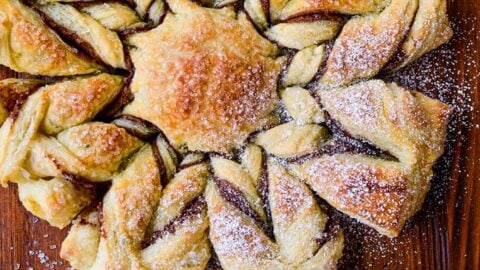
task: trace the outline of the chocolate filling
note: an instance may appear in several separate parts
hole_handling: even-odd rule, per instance
[[[155,136],[159,136],[166,145],[170,154],[171,154],[173,158],[179,160],[181,155],[178,151],[172,144],[162,130],[152,123],[144,119],[131,115],[124,114],[117,118],[113,123],[120,127],[125,129],[128,133],[143,140],[154,140]],[[138,128],[133,127],[135,126],[122,125],[121,119],[134,124],[132,125],[137,125]],[[161,160],[161,156],[158,150],[158,146],[153,148],[154,154],[156,153],[158,159]],[[156,140],[153,144],[156,146]]]
[[[38,85],[34,85],[28,89],[19,93],[15,91],[9,91],[6,89],[0,88],[0,98],[1,102],[5,107],[9,113],[9,117],[15,120],[18,116],[20,112],[23,105],[30,95],[31,95],[44,85],[40,84]]]
[[[130,83],[128,80],[128,76],[125,80],[125,84],[121,91],[116,96],[113,101],[104,108],[99,115],[99,119],[105,121],[105,122],[114,117],[117,113],[121,111],[123,107],[130,103],[133,99],[133,96],[130,89]]]
[[[211,253],[212,254],[209,260],[205,269],[206,270],[223,270],[223,269],[216,253],[214,249],[213,250],[212,248]]]
[[[141,25],[136,27],[125,29],[119,32],[119,35],[124,39],[130,35],[137,34],[135,33],[145,32],[151,30],[156,27],[151,23],[146,23],[148,24]]]
[[[201,164],[207,161],[208,159],[209,158],[205,155],[202,155],[201,157],[195,160],[189,161],[191,162],[181,164],[178,166],[176,171],[178,172],[185,169]]]
[[[286,53],[287,57],[281,68],[277,82],[277,89],[281,88],[282,85],[283,87],[283,81],[293,60],[295,56],[298,51],[296,50],[290,49],[286,49]]]
[[[255,221],[256,224],[266,232],[268,231],[268,224],[262,220],[257,212],[253,209],[243,193],[243,192],[236,187],[228,181],[220,178],[213,174],[213,179],[217,186],[221,196],[225,200],[229,203],[234,206],[246,215]]]
[[[152,0],[152,1],[149,5],[147,9],[147,11],[148,11],[145,19],[150,21],[152,22],[154,26],[156,26],[162,23],[165,18],[167,14],[170,9],[167,1],[164,1],[164,12],[161,16],[158,21],[159,22],[155,24],[153,20],[150,16],[151,10],[153,5],[155,1],[156,0]],[[153,26],[152,29],[154,28]]]
[[[244,1],[236,0],[233,1],[229,3],[227,3],[223,5],[217,6],[214,8],[221,9],[228,7],[231,7],[236,11],[242,10],[243,8]]]
[[[363,154],[373,156],[387,158],[392,158],[393,156],[388,152],[378,148],[367,140],[357,138],[348,131],[337,121],[332,118],[328,112],[324,110],[326,121],[326,125],[333,134],[334,134],[333,139],[326,143],[319,149],[313,152],[302,155],[289,158],[284,158],[285,161],[291,163],[302,163],[311,159],[320,157],[324,155],[333,155],[343,153]],[[320,107],[323,107],[321,101],[320,96],[313,92],[313,96]]]
[[[63,166],[56,158],[51,155],[47,153],[46,152],[45,157],[51,160],[54,164],[57,170],[61,172],[63,178],[68,181],[72,183],[75,187],[94,191],[94,189],[96,185],[96,183],[89,180],[81,176],[67,172]]]
[[[327,43],[326,44],[326,48],[325,52],[324,59],[311,82],[309,82],[306,86],[307,89],[312,89],[316,86],[323,76],[327,70],[327,64],[335,43],[335,40],[332,40]]]
[[[213,178],[215,182],[222,197],[228,202],[233,205],[245,214],[256,221],[259,224],[263,223],[263,222],[257,212],[253,209],[248,201],[240,190],[228,181],[220,178],[214,175]]]
[[[263,204],[267,220],[265,233],[272,239],[275,239],[273,231],[273,227],[271,209],[269,199],[269,176],[267,160],[267,156],[264,149],[262,147],[262,158],[261,171],[260,178],[258,184],[257,189],[263,202]]]
[[[153,138],[160,133],[159,128],[152,123],[148,121],[138,117],[131,115],[123,114],[113,121],[114,124],[126,130],[130,134],[143,140],[149,140]],[[131,122],[133,124],[131,126],[127,125],[128,122]],[[125,121],[125,124],[122,124],[122,121]]]
[[[347,130],[341,125],[341,123],[335,120],[330,116],[328,112],[325,111],[325,115],[327,119],[326,124],[329,129],[340,138],[341,141],[347,142],[351,145],[357,147],[356,152],[374,156],[392,156],[388,152],[381,149],[377,147],[366,139],[361,139],[354,136]]]
[[[83,177],[77,175],[62,171],[62,175],[64,179],[72,183],[74,186],[79,187],[90,190],[93,190],[95,187],[95,183]]]
[[[73,174],[65,172],[62,172],[62,174],[63,178],[73,184],[76,189],[84,190],[92,195],[94,199],[93,202],[97,201],[105,195],[111,186],[111,181],[97,182],[93,182],[83,177]]]
[[[327,118],[326,125],[331,130],[334,135],[333,139],[326,143],[319,149],[313,152],[298,156],[284,159],[286,162],[293,163],[302,163],[306,161],[326,155],[332,155],[344,153],[361,154],[378,157],[392,157],[387,151],[382,150],[365,140],[359,139],[350,134],[340,123],[332,119],[326,111],[325,114]]]
[[[158,240],[164,237],[169,234],[173,234],[177,231],[177,226],[188,220],[193,217],[202,213],[206,209],[207,205],[204,197],[202,196],[196,198],[190,202],[182,209],[180,214],[172,220],[162,229],[154,232],[149,239],[143,242],[141,246],[144,249],[153,244]]]
[[[327,21],[345,22],[350,16],[329,12],[321,12],[311,13],[307,12],[305,13],[301,13],[293,15],[285,19],[275,21],[275,24],[282,23],[301,23],[306,22]]]
[[[158,138],[151,141],[151,145],[154,157],[158,166],[160,174],[160,178],[162,186],[164,187],[168,184],[170,179],[168,179],[167,170],[167,166],[164,161],[157,144],[157,143]],[[179,161],[181,156],[181,155],[170,143],[166,137],[161,130],[157,130],[159,131],[158,135],[163,142],[164,142],[167,147],[167,150],[173,159]]]
[[[182,156],[180,152],[176,149],[167,137],[163,132],[163,131],[159,129],[159,133],[158,136],[161,137],[161,138],[167,146],[168,147],[168,151],[173,157],[173,158],[178,160],[179,161]]]
[[[328,219],[324,232],[319,237],[315,239],[315,241],[319,247],[319,249],[323,247],[323,245],[332,240],[336,237],[339,232],[340,228],[339,220],[334,216],[332,216]]]
[[[392,72],[398,67],[406,60],[407,60],[407,56],[406,52],[402,49],[402,46],[408,36],[415,21],[416,21],[416,17],[418,13],[418,6],[416,10],[412,20],[407,31],[405,31],[403,38],[402,36],[402,41],[400,42],[396,52],[395,52],[393,56],[381,70],[380,72],[381,74],[390,73]]]
[[[78,224],[82,226],[90,225],[91,226],[96,226],[96,224],[94,224],[83,218],[79,220]]]
[[[135,68],[134,66],[129,52],[127,46],[123,46],[124,57],[127,70],[128,73],[127,76],[124,80],[124,85],[122,89],[110,104],[103,108],[100,114],[99,113],[99,118],[104,121],[107,121],[114,117],[117,113],[121,111],[121,109],[133,100],[133,95],[131,91],[131,82],[133,78],[135,72]]]
[[[371,153],[371,149],[355,140],[348,139],[340,137],[334,137],[331,141],[325,144],[319,149],[313,152],[306,154],[298,156],[282,159],[289,163],[293,163],[300,164],[312,159],[320,157],[326,155],[332,155],[344,153],[360,154],[364,154],[373,156],[377,156],[372,151]]]
[[[155,160],[156,161],[160,176],[161,185],[164,187],[169,183],[169,180],[167,174],[167,169],[164,161],[158,149],[158,147],[156,143],[156,140],[153,140],[151,144],[152,150]]]
[[[267,20],[267,23],[270,24],[270,0],[260,0],[261,2],[262,9]]]
[[[382,67],[381,73],[383,73],[383,74],[392,72],[404,62],[407,58],[406,52],[402,49],[400,48],[383,68]]]

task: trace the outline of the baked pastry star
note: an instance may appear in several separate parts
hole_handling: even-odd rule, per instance
[[[353,218],[390,237],[399,235],[405,223],[420,209],[429,188],[435,162],[443,153],[447,127],[452,111],[449,105],[413,90],[377,78],[378,74],[394,72],[447,41],[453,35],[446,15],[446,0],[244,0],[136,0],[120,1],[0,0],[0,63],[15,72],[27,72],[0,81],[0,185],[17,184],[20,200],[28,211],[60,229],[72,224],[60,254],[76,269],[335,269],[349,237],[342,232]]]
[[[185,1],[171,1],[171,11],[160,26],[152,30],[130,36],[128,42],[132,46],[131,53],[135,71],[132,83],[133,102],[128,105],[123,112],[148,120],[159,127],[176,146],[186,145],[190,150],[227,152],[243,143],[250,133],[273,121],[272,113],[278,100],[276,88],[280,65],[275,59],[278,51],[274,45],[259,35],[243,13],[237,18],[232,9],[219,10],[202,8],[193,3]]]

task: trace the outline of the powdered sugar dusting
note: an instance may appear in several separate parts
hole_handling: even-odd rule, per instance
[[[211,231],[210,235],[214,244],[215,250],[219,257],[223,256],[243,260],[251,264],[259,264],[264,260],[270,260],[275,258],[274,247],[269,241],[267,237],[261,234],[261,230],[250,222],[246,221],[243,215],[230,210],[229,211],[225,205],[221,210],[210,216],[211,227]]]

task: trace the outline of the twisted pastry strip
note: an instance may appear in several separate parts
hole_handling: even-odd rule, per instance
[[[36,7],[39,12],[50,19],[55,25],[67,30],[68,32],[72,32],[80,40],[89,47],[89,51],[97,58],[98,58],[105,63],[115,68],[126,68],[123,46],[118,35],[114,32],[108,29],[95,19],[89,15],[82,12],[69,5],[54,3],[53,4],[43,5]]]
[[[75,49],[71,48],[59,38],[57,34],[52,31],[46,26],[35,12],[29,9],[18,0],[2,0],[0,3],[0,64],[5,65],[19,72],[25,72],[37,75],[60,76],[86,74],[100,71],[101,67],[94,63],[80,56]]]

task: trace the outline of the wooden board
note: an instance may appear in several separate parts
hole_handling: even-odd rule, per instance
[[[421,90],[432,96],[438,96],[444,100],[460,105],[452,122],[447,151],[436,167],[437,174],[432,183],[432,189],[422,210],[409,223],[398,238],[391,240],[380,236],[364,226],[351,221],[344,224],[347,239],[345,253],[340,266],[341,269],[480,269],[480,84],[478,63],[480,65],[480,0],[451,0],[449,4],[449,14],[455,26],[456,37],[448,44],[420,61],[406,69],[393,79],[414,88]],[[0,189],[0,269],[34,269],[49,269],[54,265],[56,269],[63,269],[67,267],[58,255],[61,243],[68,230],[58,230],[27,213],[18,201],[16,188],[12,185],[9,189]],[[0,68],[0,78],[13,77],[14,73],[4,68]]]

